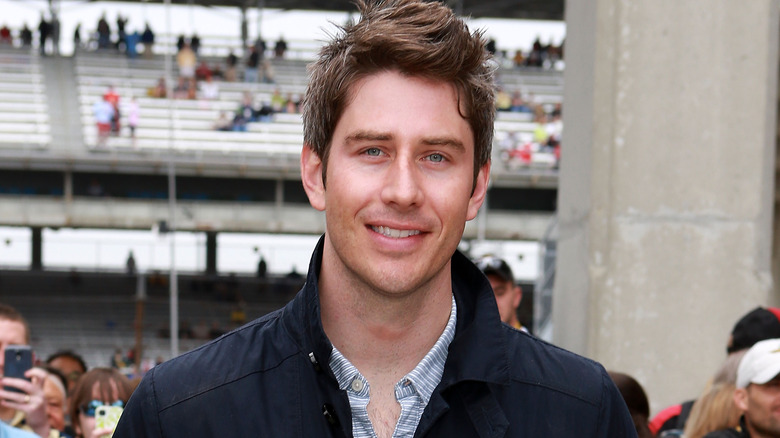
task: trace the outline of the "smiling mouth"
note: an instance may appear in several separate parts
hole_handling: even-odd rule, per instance
[[[371,226],[372,230],[384,236],[392,238],[404,238],[420,234],[420,230],[403,230],[393,229],[388,227],[382,226]]]

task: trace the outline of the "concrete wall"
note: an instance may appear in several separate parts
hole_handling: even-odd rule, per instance
[[[559,192],[560,235],[553,312],[555,343],[601,361],[608,368],[633,374],[647,389],[653,413],[670,404],[696,397],[725,356],[727,336],[737,319],[752,307],[776,303],[771,277],[772,223],[774,191],[779,2],[760,0],[749,3],[722,0],[586,1],[567,1],[564,139]]]

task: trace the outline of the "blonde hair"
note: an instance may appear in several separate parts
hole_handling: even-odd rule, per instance
[[[709,386],[704,393],[694,404],[684,430],[684,437],[689,438],[700,438],[713,431],[732,428],[737,426],[742,413],[733,401],[733,396],[736,389],[734,383],[720,382]]]

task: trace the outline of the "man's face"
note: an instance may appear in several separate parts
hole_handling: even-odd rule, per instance
[[[515,317],[516,310],[520,303],[521,297],[521,291],[520,287],[495,275],[488,275],[487,277],[493,289],[501,319],[504,323],[511,323]]]
[[[78,379],[85,371],[77,360],[67,356],[60,356],[50,361],[48,365],[57,369],[65,375],[68,382],[68,390],[70,393],[74,389]]]
[[[8,345],[23,345],[27,343],[27,335],[25,325],[18,321],[13,321],[6,319],[0,319],[0,376],[4,375],[4,364],[5,350]]]
[[[745,412],[745,419],[752,436],[765,437],[780,437],[780,375],[763,385],[751,384],[746,388],[737,389],[734,396],[737,407]]]
[[[456,91],[452,85],[389,71],[368,76],[352,86],[352,102],[347,106],[334,131],[328,160],[327,191],[321,182],[321,160],[306,146],[302,160],[305,186],[313,207],[326,211],[327,228],[322,270],[355,287],[368,287],[383,294],[403,295],[430,284],[432,279],[450,282],[448,263],[460,240],[467,220],[474,219],[484,198],[490,165],[485,165],[478,176],[476,188],[472,195],[474,145],[473,134],[466,120],[460,116]]]

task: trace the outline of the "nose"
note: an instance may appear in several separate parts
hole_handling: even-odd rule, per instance
[[[390,165],[386,173],[384,180],[384,186],[381,193],[381,198],[384,203],[393,205],[402,210],[418,206],[424,196],[424,192],[422,186],[422,180],[423,176],[414,159],[399,155]]]

